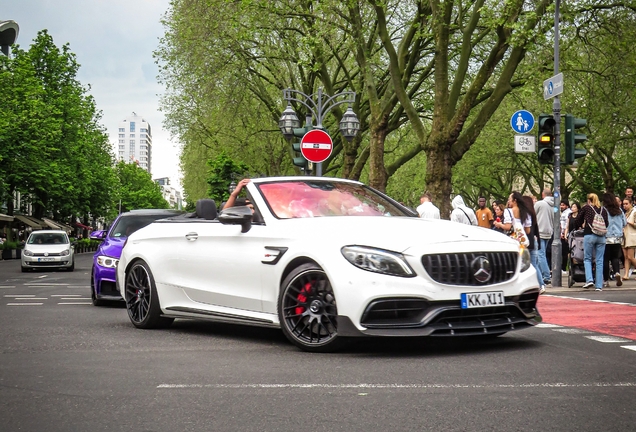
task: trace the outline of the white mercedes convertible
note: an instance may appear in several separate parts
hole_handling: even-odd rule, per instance
[[[117,267],[117,283],[133,325],[139,328],[167,327],[176,318],[201,319],[280,328],[291,342],[305,351],[331,351],[341,346],[349,337],[452,336],[495,336],[534,325],[542,320],[536,307],[539,289],[529,253],[515,241],[497,232],[447,221],[423,220],[407,208],[383,194],[359,182],[333,178],[286,177],[253,179],[246,188],[250,206],[231,207],[219,212],[213,200],[199,200],[195,213],[156,221],[128,237]]]

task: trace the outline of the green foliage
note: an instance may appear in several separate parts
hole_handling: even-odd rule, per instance
[[[229,198],[229,187],[232,181],[236,182],[245,177],[250,168],[243,162],[236,162],[232,159],[224,152],[223,152],[214,159],[207,162],[208,168],[208,175],[206,181],[208,185],[208,196],[213,199],[219,204]]]
[[[39,33],[27,52],[15,46],[12,58],[0,57],[0,166],[0,202],[6,202],[10,213],[14,210],[12,197],[15,192],[21,192],[24,205],[31,204],[36,217],[49,215],[58,220],[67,219],[74,215],[106,216],[112,206],[112,192],[115,181],[112,165],[113,158],[106,134],[98,123],[100,115],[91,96],[76,78],[79,67],[67,44],[58,48],[45,30]]]
[[[121,161],[116,164],[115,170],[118,180],[118,191],[116,195],[120,200],[122,212],[137,209],[155,208],[160,209],[165,209],[169,207],[168,203],[163,197],[160,186],[152,180],[151,175],[147,171],[135,164],[129,164]]]

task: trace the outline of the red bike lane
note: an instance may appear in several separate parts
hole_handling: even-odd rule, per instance
[[[586,300],[580,300],[555,296],[545,295],[540,297],[538,304],[539,311],[543,318],[543,322],[582,329],[629,339],[636,341],[636,306],[624,305]]]

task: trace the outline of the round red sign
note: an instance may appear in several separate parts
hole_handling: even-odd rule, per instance
[[[313,163],[320,163],[326,160],[331,155],[333,147],[332,139],[329,134],[319,129],[315,129],[308,132],[304,135],[301,141],[301,153],[307,160]]]

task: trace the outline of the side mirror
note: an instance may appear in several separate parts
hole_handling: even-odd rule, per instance
[[[106,231],[104,230],[102,230],[92,231],[89,237],[90,239],[97,240],[102,240],[104,239],[106,235]]]
[[[249,207],[245,206],[238,206],[236,207],[231,207],[223,210],[218,216],[219,221],[223,224],[234,225],[241,225],[242,227],[241,233],[247,233],[251,228],[252,222],[252,211]]]

